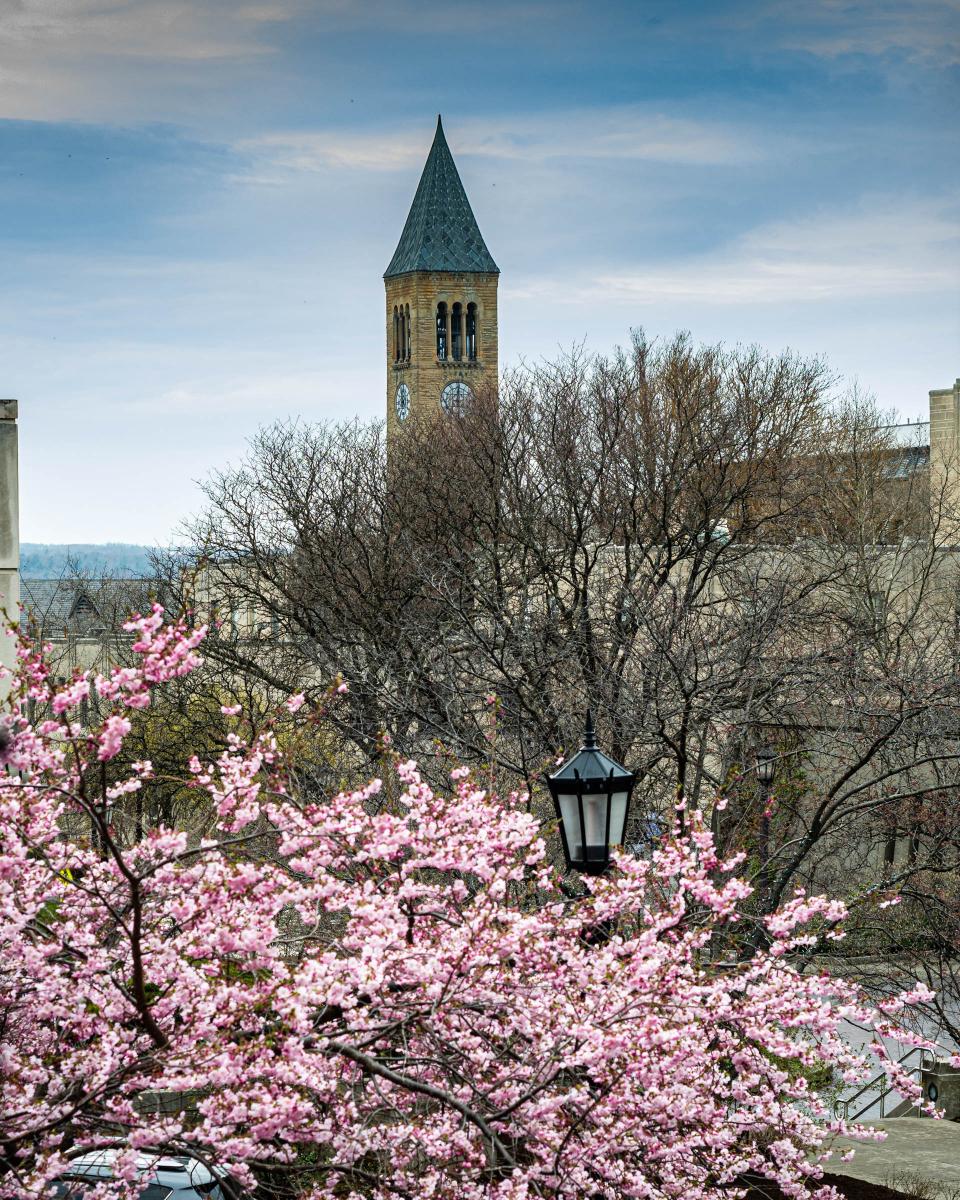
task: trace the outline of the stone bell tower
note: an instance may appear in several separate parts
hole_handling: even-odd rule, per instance
[[[499,271],[481,235],[438,118],[435,137],[396,250],[385,273],[387,356],[387,438],[393,438],[410,418],[424,419],[460,410],[479,389],[495,388],[498,376],[497,290]]]

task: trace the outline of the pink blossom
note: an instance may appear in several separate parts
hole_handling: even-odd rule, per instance
[[[499,798],[455,766],[450,786],[435,792],[412,760],[395,764],[398,789],[376,780],[321,801],[294,793],[296,773],[271,729],[246,738],[241,721],[214,763],[185,746],[182,776],[162,785],[189,788],[207,825],[202,836],[160,826],[121,835],[109,812],[135,794],[147,813],[163,797],[149,762],[101,768],[119,754],[131,726],[127,709],[150,704],[157,689],[194,669],[202,635],[155,608],[129,622],[137,661],[92,682],[111,709],[98,728],[66,741],[62,719],[32,725],[18,709],[8,771],[0,774],[0,1137],[17,1155],[17,1170],[0,1176],[0,1200],[45,1193],[76,1151],[110,1142],[120,1178],[137,1187],[144,1150],[200,1155],[251,1187],[254,1167],[284,1170],[298,1158],[323,1165],[310,1184],[314,1198],[428,1196],[435,1200],[516,1200],[680,1196],[724,1200],[746,1171],[799,1198],[820,1176],[835,1133],[874,1136],[834,1117],[829,1099],[806,1081],[825,1067],[853,1085],[874,1077],[878,1062],[903,1095],[920,1102],[919,1085],[883,1048],[859,1055],[843,1039],[844,1018],[904,1039],[888,1015],[930,997],[920,984],[889,1005],[873,1006],[851,981],[798,969],[793,950],[842,935],[843,905],[799,891],[765,921],[774,948],[742,957],[716,954],[756,927],[751,885],[736,875],[742,855],[722,861],[697,809],[643,861],[620,852],[609,875],[589,882],[577,902],[553,866],[543,830],[521,796]],[[48,668],[39,652],[18,648],[18,693],[50,697]],[[144,1094],[199,1096],[189,1113],[164,1117],[143,1103]]]
[[[51,707],[54,714],[59,715],[69,708],[74,707],[90,695],[90,683],[87,677],[83,675],[75,680],[65,688],[60,691],[54,696]]]
[[[921,982],[917,982],[913,988],[901,993],[899,1000],[904,1004],[913,1004],[929,1002],[935,998],[935,993],[927,986]]]
[[[99,746],[97,757],[100,762],[107,761],[115,757],[122,747],[123,740],[130,731],[131,727],[130,721],[126,718],[118,715],[111,715],[107,719],[97,741]]]

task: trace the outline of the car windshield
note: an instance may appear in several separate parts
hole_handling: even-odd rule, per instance
[[[97,1184],[104,1180],[87,1177],[74,1177],[60,1180],[53,1184],[52,1195],[65,1200],[80,1199]],[[164,1200],[172,1194],[172,1189],[156,1183],[150,1183],[141,1188],[138,1194],[138,1200]]]

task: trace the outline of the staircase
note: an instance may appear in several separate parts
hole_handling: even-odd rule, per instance
[[[836,1102],[834,1106],[835,1116],[851,1122],[866,1118],[875,1120],[896,1117],[922,1115],[915,1103],[902,1097],[889,1082],[886,1073],[881,1073],[860,1088],[850,1096]],[[900,1065],[907,1067],[909,1075],[919,1079],[923,1073],[934,1069],[937,1060],[931,1051],[914,1046],[897,1060]]]

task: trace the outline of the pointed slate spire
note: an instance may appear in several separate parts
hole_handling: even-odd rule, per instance
[[[383,278],[419,271],[437,271],[463,273],[500,273],[483,240],[444,135],[441,120],[438,115],[436,134],[396,251]]]

